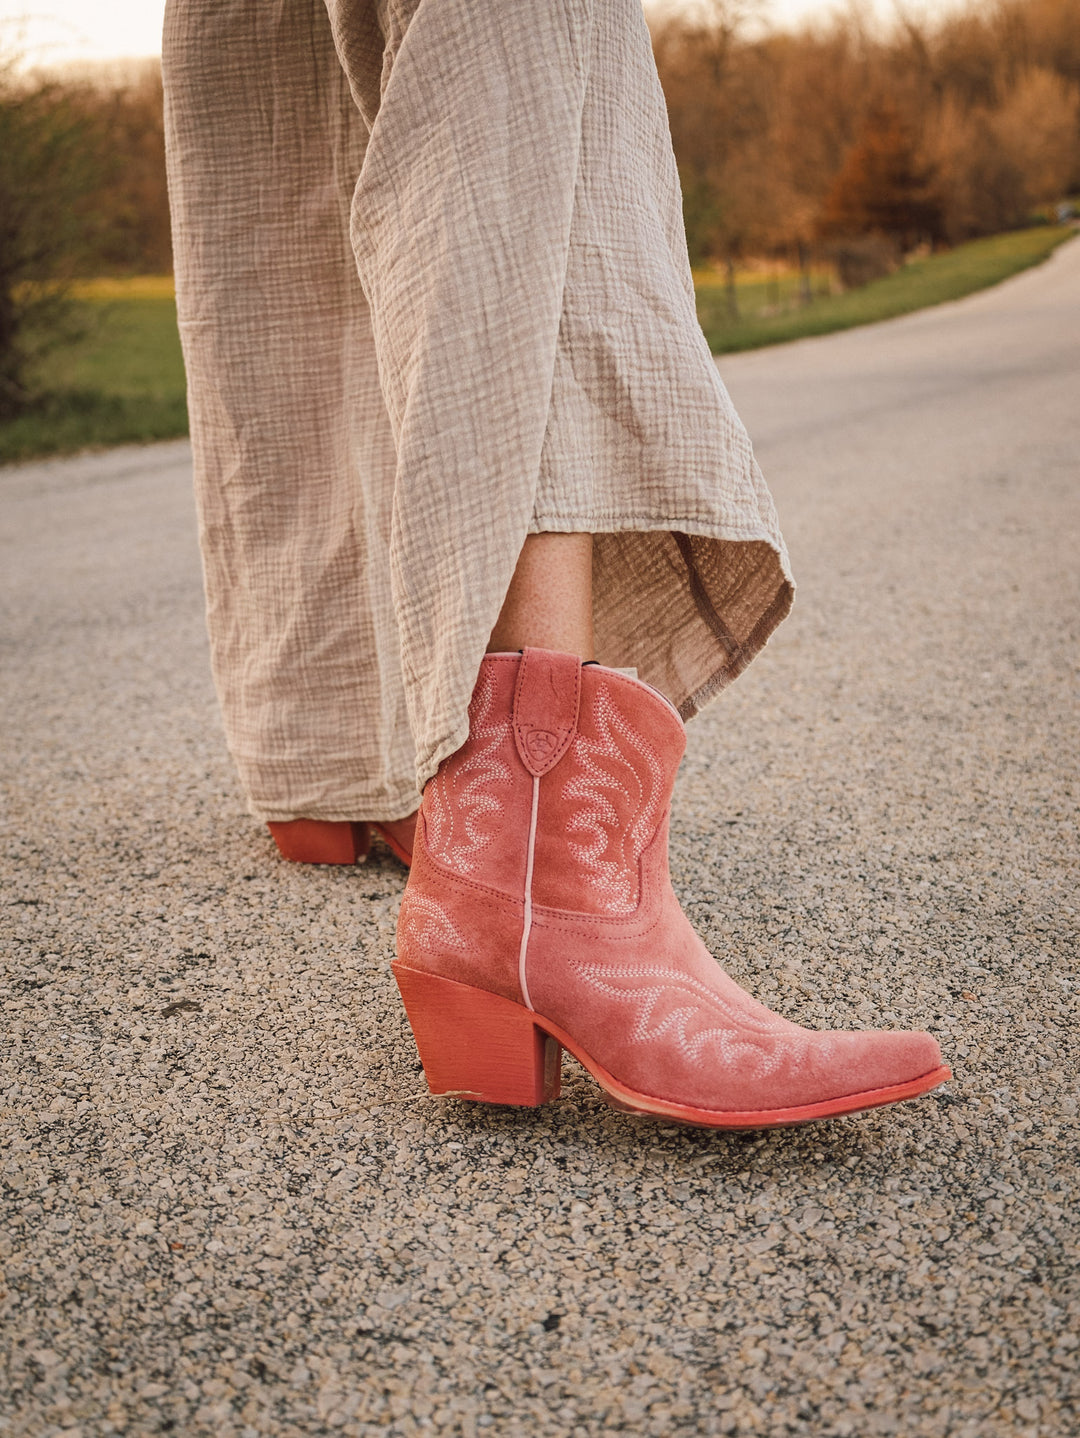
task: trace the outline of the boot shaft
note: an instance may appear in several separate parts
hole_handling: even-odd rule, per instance
[[[444,763],[425,789],[420,826],[424,847],[436,868],[518,902],[588,914],[628,917],[637,911],[642,897],[642,855],[666,825],[675,775],[685,747],[684,727],[672,705],[645,684],[599,665],[583,665],[573,656],[527,648],[523,654],[486,656],[470,707],[470,731],[467,743]]]

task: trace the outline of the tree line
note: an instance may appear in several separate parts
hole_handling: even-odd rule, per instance
[[[0,418],[16,413],[33,399],[29,377],[39,356],[73,333],[72,311],[66,297],[71,281],[81,277],[170,272],[172,260],[165,169],[160,65],[154,63],[88,72],[85,76],[27,76],[10,60],[0,64]]]
[[[1023,224],[1037,207],[1080,190],[1080,0],[976,0],[933,26],[901,15],[888,32],[877,32],[853,10],[794,33],[755,28],[755,0],[697,0],[696,7],[651,15],[654,50],[669,109],[692,261],[727,266],[733,303],[735,266],[746,257],[793,256],[807,269],[813,256],[826,251],[847,284],[884,272],[912,248],[949,244]],[[0,415],[14,412],[28,397],[26,375],[36,349],[58,334],[63,285],[74,276],[169,272],[171,266],[160,69],[157,65],[37,79],[0,62]]]
[[[674,12],[652,21],[654,49],[667,100],[683,189],[691,259],[733,264],[745,256],[800,253],[825,245],[852,269],[884,266],[915,247],[949,244],[1023,225],[1036,208],[1080,189],[1080,0],[978,0],[931,26],[899,11],[893,27],[881,34],[852,10],[795,33],[753,33],[753,0],[700,0],[693,13]]]

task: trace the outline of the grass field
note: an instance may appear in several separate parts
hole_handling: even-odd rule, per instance
[[[75,293],[75,316],[82,337],[50,354],[36,379],[44,397],[17,419],[0,424],[0,463],[83,449],[175,437],[187,433],[184,377],[171,278],[138,277],[130,279],[85,282]],[[1041,260],[1075,231],[1065,226],[1042,226],[974,242],[909,264],[895,274],[844,294],[816,293],[812,304],[798,307],[796,276],[745,274],[738,281],[740,319],[729,321],[722,277],[696,275],[699,318],[715,353],[743,350],[868,323],[960,297],[997,282]],[[827,276],[818,272],[813,279],[815,292],[827,286]]]
[[[943,253],[912,261],[893,274],[841,294],[816,295],[811,305],[798,306],[796,277],[787,277],[780,294],[781,313],[761,313],[765,308],[776,309],[775,286],[739,284],[739,319],[729,319],[722,277],[696,279],[699,318],[714,353],[740,351],[871,323],[958,298],[998,282],[1045,259],[1063,241],[1076,232],[1070,226],[1041,226],[974,241]]]
[[[79,287],[72,317],[82,336],[49,354],[37,379],[45,394],[31,409],[0,425],[0,462],[119,444],[176,437],[187,433],[185,383],[171,279],[163,277],[138,277],[128,280],[97,281]]]

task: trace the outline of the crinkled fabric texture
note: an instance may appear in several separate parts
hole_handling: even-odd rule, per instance
[[[639,0],[409,0],[169,0],[164,39],[167,141],[180,325],[185,354],[212,657],[229,742],[254,812],[265,818],[398,818],[416,807],[417,791],[468,735],[468,702],[523,541],[530,531],[593,531],[597,657],[610,666],[633,666],[689,717],[744,668],[791,606],[792,581],[772,502],[697,322],[665,107]]]

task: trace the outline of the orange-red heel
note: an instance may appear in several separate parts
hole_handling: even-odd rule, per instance
[[[415,814],[407,820],[396,821],[391,824],[373,821],[371,826],[399,861],[408,867],[412,864],[412,836],[415,831]]]
[[[297,819],[292,821],[268,823],[268,828],[283,858],[293,862],[313,864],[345,865],[363,862],[369,852],[371,837],[369,824],[361,822]]]
[[[391,965],[399,987],[431,1092],[494,1104],[536,1106],[559,1096],[561,1071],[561,1044],[537,1027],[527,1009],[495,994],[413,969],[397,961]]]

